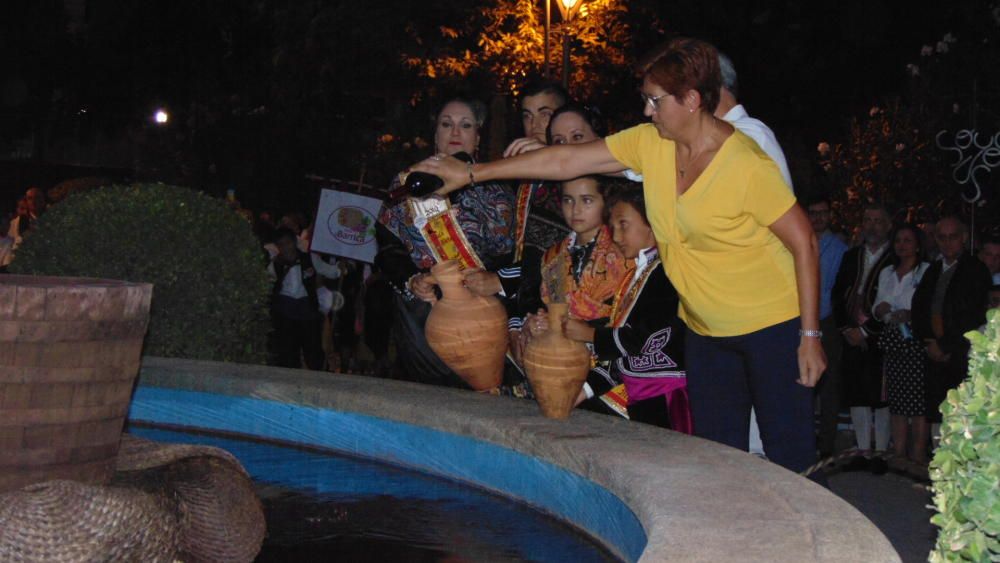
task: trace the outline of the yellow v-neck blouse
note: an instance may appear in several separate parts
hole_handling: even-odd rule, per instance
[[[660,137],[654,125],[647,123],[620,132],[605,139],[610,152],[621,164],[642,174],[648,218],[657,239],[665,270],[681,297],[680,316],[694,332],[707,336],[737,336],[757,331],[800,316],[793,257],[768,227],[790,209],[796,200],[784,181],[777,166],[749,137],[737,130],[727,139],[702,173],[683,195],[677,196],[674,142]]]

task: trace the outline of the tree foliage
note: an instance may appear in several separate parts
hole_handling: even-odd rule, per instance
[[[864,206],[872,202],[885,204],[891,209],[914,209],[946,199],[950,200],[957,197],[958,187],[949,183],[947,168],[933,141],[935,132],[917,118],[911,107],[897,99],[883,107],[873,106],[867,116],[852,119],[848,139],[832,146],[823,141],[818,147],[819,163],[822,171],[820,181],[833,201],[838,221],[843,225],[858,225]]]
[[[1000,169],[991,172],[984,167],[979,168],[975,180],[982,186],[982,197],[972,205],[964,198],[975,194],[964,175],[959,161],[983,151],[973,146],[961,154],[941,147],[955,144],[955,136],[962,130],[978,130],[984,139],[1000,133],[1000,79],[990,70],[1000,63],[1000,42],[995,41],[1000,25],[1000,5],[978,1],[953,7],[951,16],[965,22],[961,36],[949,32],[914,51],[912,61],[898,68],[903,85],[901,94],[871,108],[867,115],[852,118],[845,139],[835,143],[821,142],[818,147],[818,178],[816,188],[826,191],[833,201],[841,225],[857,225],[862,207],[868,202],[879,202],[902,209],[898,218],[918,222],[932,221],[945,214],[954,213],[981,218],[995,218],[1000,210],[1000,195],[995,188]]]
[[[441,27],[440,32],[446,41],[444,46],[403,55],[403,63],[427,78],[464,77],[479,73],[488,75],[496,92],[515,94],[526,77],[543,75],[545,70],[544,43],[544,10],[535,2],[512,0],[496,0],[461,27]],[[569,22],[560,21],[558,13],[553,14],[550,35],[550,65],[553,77],[561,79],[564,36],[569,37],[571,69],[570,83],[577,95],[587,100],[606,87],[609,80],[628,72],[628,57],[634,34],[628,19],[628,8],[624,0],[593,0],[582,5],[577,15]],[[413,36],[419,46],[423,43],[419,36]],[[409,31],[413,34],[418,30],[411,27]]]

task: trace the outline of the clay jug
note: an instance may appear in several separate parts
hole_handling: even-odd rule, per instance
[[[461,269],[457,261],[450,260],[435,265],[431,270],[431,282],[440,286],[443,297],[434,304],[425,325],[425,336],[431,348],[443,362],[464,380],[469,386],[478,391],[486,391],[501,385],[506,350],[508,346],[507,315],[505,309],[496,297],[483,297],[472,294],[463,284]]]
[[[523,363],[530,383],[543,414],[547,418],[564,419],[568,417],[585,382],[591,365],[591,354],[583,343],[567,339],[563,334],[561,327],[562,320],[567,314],[567,305],[563,303],[548,304],[550,329],[541,335],[530,340],[524,351]]]

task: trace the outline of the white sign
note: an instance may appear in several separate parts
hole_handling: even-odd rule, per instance
[[[312,251],[350,258],[369,263],[373,262],[377,249],[375,238],[375,226],[382,204],[381,200],[356,194],[329,189],[322,189],[310,247]]]

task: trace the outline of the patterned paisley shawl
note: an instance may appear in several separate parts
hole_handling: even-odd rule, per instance
[[[612,240],[610,232],[606,226],[602,226],[595,239],[593,248],[579,272],[578,277],[574,275],[571,248],[576,240],[575,232],[547,250],[542,261],[542,298],[545,303],[567,302],[571,317],[586,321],[610,317],[615,293],[625,280],[631,278],[634,267],[633,261],[625,258]]]

